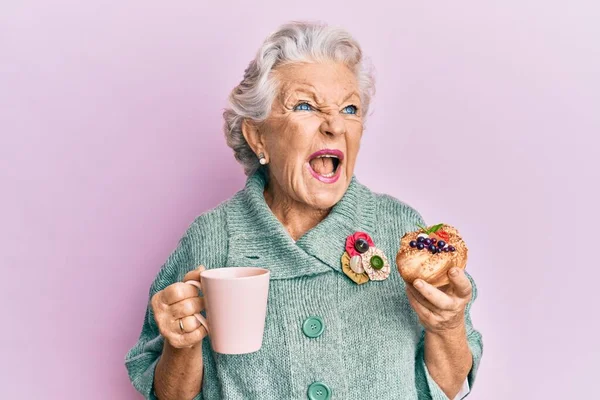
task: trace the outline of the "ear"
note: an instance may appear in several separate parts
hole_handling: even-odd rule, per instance
[[[256,155],[260,154],[262,152],[266,155],[264,139],[264,135],[260,132],[256,123],[248,119],[244,119],[242,123],[242,133],[250,147]]]

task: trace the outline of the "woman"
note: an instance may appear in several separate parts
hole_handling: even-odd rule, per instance
[[[224,111],[226,140],[248,176],[246,187],[224,203],[195,219],[157,276],[150,290],[150,301],[140,339],[127,355],[126,363],[132,383],[146,398],[173,399],[391,399],[462,398],[473,384],[482,353],[481,335],[472,327],[469,310],[476,295],[475,284],[465,271],[450,271],[451,284],[439,289],[417,280],[414,286],[404,284],[394,262],[400,236],[424,223],[418,212],[392,197],[374,193],[357,181],[353,174],[374,81],[363,64],[361,48],[346,31],[318,24],[294,23],[285,25],[266,40],[230,97],[231,109]],[[234,266],[260,266],[270,269],[271,277],[263,347],[255,353],[236,355],[213,353],[203,328],[193,315],[203,310],[203,301],[195,287],[182,281],[200,280],[200,270]],[[343,270],[340,259],[348,242],[360,234],[380,250],[388,274],[360,285]]]

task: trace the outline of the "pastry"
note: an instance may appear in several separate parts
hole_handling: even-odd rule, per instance
[[[440,224],[430,227],[418,226],[422,229],[406,233],[402,238],[399,251],[396,257],[396,261],[399,272],[405,282],[412,284],[415,279],[419,278],[436,287],[444,286],[449,283],[448,272],[450,268],[457,267],[462,269],[466,268],[468,250],[462,238],[454,227],[444,224]]]

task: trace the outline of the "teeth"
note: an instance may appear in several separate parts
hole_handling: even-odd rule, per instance
[[[334,155],[322,155],[315,158],[334,158],[338,159],[338,157]]]
[[[339,157],[335,156],[337,155],[329,154],[324,154],[314,158],[314,159],[327,158],[337,159],[339,163]],[[318,174],[321,176],[325,178],[330,178],[334,176],[335,176],[337,169],[336,167],[331,173],[323,174]],[[338,163],[338,166],[339,168],[339,164]]]

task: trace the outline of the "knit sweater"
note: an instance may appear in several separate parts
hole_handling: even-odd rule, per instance
[[[186,273],[200,265],[210,268],[255,266],[269,269],[271,274],[263,344],[259,351],[247,354],[229,355],[212,352],[209,336],[202,341],[204,376],[201,391],[195,399],[216,400],[258,399],[263,400],[306,399],[311,384],[322,381],[330,390],[330,398],[339,400],[390,399],[448,399],[430,375],[424,360],[424,331],[405,294],[405,284],[397,271],[395,258],[402,235],[424,222],[420,214],[408,205],[388,195],[374,193],[353,177],[347,191],[325,219],[295,242],[268,207],[263,195],[267,177],[259,171],[248,178],[245,187],[228,200],[196,218],[158,273],[150,288],[149,299],[157,292],[182,279]],[[388,258],[392,272],[387,279],[357,285],[342,272],[341,263],[346,237],[357,231],[367,232]],[[164,340],[158,330],[151,307],[147,307],[139,341],[127,353],[125,363],[132,384],[146,399],[156,399],[153,389],[154,371],[162,352]],[[472,276],[467,273],[473,287],[473,296],[466,308],[466,333],[474,364],[467,378],[472,391],[483,348],[481,335],[472,325],[470,309],[478,294]],[[302,325],[309,316],[318,316],[325,326],[321,336],[311,338],[303,333]]]

